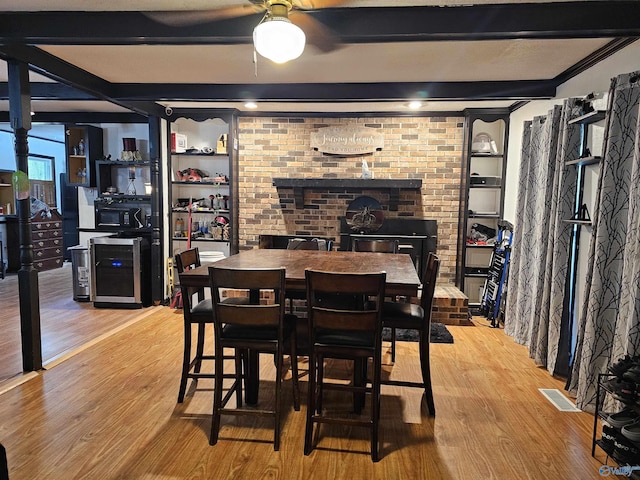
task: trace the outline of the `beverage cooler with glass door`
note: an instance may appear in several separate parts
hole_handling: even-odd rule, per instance
[[[151,305],[150,254],[150,245],[148,239],[140,236],[127,237],[120,234],[104,237],[98,237],[90,239],[91,287],[91,298],[95,307],[110,308],[140,308]]]

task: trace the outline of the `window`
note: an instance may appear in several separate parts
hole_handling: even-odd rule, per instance
[[[30,154],[28,158],[28,167],[30,183],[30,193],[32,197],[42,201],[52,208],[56,207],[55,165],[55,157],[36,154]]]

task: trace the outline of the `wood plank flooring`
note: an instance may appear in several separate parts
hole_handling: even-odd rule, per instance
[[[315,451],[309,456],[303,456],[305,408],[293,412],[290,380],[285,380],[283,398],[285,405],[281,451],[273,452],[271,426],[266,419],[223,417],[219,443],[212,447],[208,442],[212,397],[211,384],[201,380],[196,391],[191,388],[183,404],[176,404],[182,344],[182,312],[159,306],[155,312],[0,396],[0,440],[8,451],[10,480],[67,479],[351,479],[598,479],[601,462],[590,457],[592,414],[560,412],[538,392],[538,388],[562,388],[563,383],[532,363],[524,347],[517,345],[500,330],[492,329],[477,320],[474,326],[449,326],[456,343],[432,345],[432,361],[436,418],[428,417],[417,390],[383,386],[381,426],[381,462],[370,462],[368,433],[355,428],[322,426]],[[415,379],[419,378],[417,344],[399,342],[397,364],[385,366],[385,375]],[[260,403],[265,405],[272,401],[273,358],[262,357]],[[336,376],[345,376],[345,365],[337,362],[327,368]],[[349,405],[335,397],[325,402],[325,407],[335,409]],[[306,379],[300,385],[306,396]]]
[[[64,267],[39,273],[38,278],[40,293],[42,344],[42,356],[45,364],[86,343],[118,327],[126,324],[142,314],[145,310],[107,309],[96,309],[91,302],[74,302],[73,297],[72,269],[70,263],[65,263]],[[18,274],[11,274],[0,280],[0,333],[0,384],[22,373],[22,361],[20,331],[20,319],[18,297]]]

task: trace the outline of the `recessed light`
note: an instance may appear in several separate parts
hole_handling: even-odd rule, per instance
[[[257,103],[253,102],[246,102],[244,105],[245,108],[250,109],[255,109],[258,107]]]
[[[412,101],[407,104],[408,108],[413,109],[418,109],[422,106],[422,102],[418,101]]]

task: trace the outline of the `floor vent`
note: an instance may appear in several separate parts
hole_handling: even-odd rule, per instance
[[[565,412],[580,412],[581,410],[576,407],[564,394],[557,389],[544,389],[540,388],[539,391],[559,410]]]

